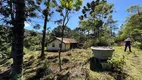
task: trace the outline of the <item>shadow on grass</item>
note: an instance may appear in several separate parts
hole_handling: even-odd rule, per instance
[[[10,80],[11,76],[10,77],[11,70],[8,70],[1,73],[0,71],[0,80]]]
[[[25,80],[53,80],[54,78],[52,71],[45,67],[40,67],[42,68],[38,68],[38,69],[34,71],[36,72],[35,76],[33,76]],[[46,79],[41,79],[41,78],[45,78]]]
[[[1,59],[0,62],[0,64],[2,64],[8,61],[6,60],[8,59]]]
[[[130,80],[135,80],[129,76],[129,75],[122,71],[114,71],[109,73],[112,77],[114,77],[115,80],[126,80],[126,79],[128,76]]]

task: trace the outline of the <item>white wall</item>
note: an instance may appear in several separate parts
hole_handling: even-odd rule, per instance
[[[69,43],[67,44],[66,45],[66,50],[70,50],[70,43]]]
[[[59,46],[60,43],[61,45],[61,41],[57,40],[55,40],[53,41],[47,45],[47,50],[50,51],[55,51],[53,50],[58,51],[60,49]],[[70,48],[70,44],[66,44],[66,46],[64,42],[63,44],[62,48],[63,52],[65,50],[69,50]],[[55,45],[55,47],[52,47],[53,42]]]

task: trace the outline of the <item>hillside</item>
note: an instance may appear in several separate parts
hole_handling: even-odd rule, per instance
[[[115,65],[114,69],[111,69],[105,70],[101,68],[100,68],[98,64],[93,63],[92,56],[93,56],[92,52],[90,48],[86,49],[75,49],[65,52],[62,53],[62,67],[63,69],[60,73],[58,70],[58,54],[57,52],[51,53],[53,52],[46,52],[46,58],[43,60],[38,59],[38,57],[40,54],[39,50],[34,52],[30,51],[24,55],[23,75],[23,79],[28,80],[56,80],[54,79],[61,80],[142,80],[142,55],[142,51],[134,48],[132,48],[133,53],[125,52],[124,54],[123,49],[123,47],[114,46],[115,50],[115,51],[111,61],[109,61],[110,63]],[[5,63],[0,65],[0,80],[4,80],[8,79],[9,76],[8,75],[10,71],[10,66],[12,59],[1,62],[1,63]],[[94,64],[93,67],[95,69],[91,70],[92,64],[92,63]],[[124,63],[123,61],[124,59]]]

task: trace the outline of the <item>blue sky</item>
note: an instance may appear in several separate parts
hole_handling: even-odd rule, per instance
[[[142,6],[142,1],[140,0],[107,0],[108,2],[109,3],[114,4],[114,9],[116,12],[117,13],[113,13],[113,18],[116,20],[118,20],[117,26],[119,27],[120,25],[124,23],[124,19],[125,20],[128,15],[129,17],[129,13],[127,11],[126,13],[126,8],[127,10],[130,6],[138,4]],[[79,17],[82,13],[81,14],[81,10],[71,15],[71,18],[68,24],[67,23],[68,27],[70,27],[72,29],[76,28],[78,25],[79,20],[78,15]],[[55,19],[58,19],[59,17],[59,15],[55,14],[52,16],[51,23],[50,21],[47,25],[47,27],[50,27],[51,29],[51,30],[55,28],[56,26],[57,28],[57,24],[54,23]],[[42,28],[43,26],[43,20],[45,19],[39,19],[41,20],[35,19],[34,22],[41,24],[41,28],[40,30],[44,29]],[[34,23],[31,24],[25,23],[25,28],[28,29],[32,30],[32,27],[31,27]],[[93,0],[84,0],[83,5],[86,5],[87,2],[91,2]]]

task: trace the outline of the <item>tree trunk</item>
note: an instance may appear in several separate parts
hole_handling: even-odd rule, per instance
[[[64,26],[62,26],[62,35],[61,40],[61,44],[59,52],[59,71],[62,71],[61,60],[61,54],[63,43],[64,31]]]
[[[46,31],[47,19],[47,15],[45,16],[44,25],[43,33],[42,42],[42,46],[40,58],[44,58],[44,54],[45,56],[44,52],[45,42],[46,35]]]
[[[60,47],[59,54],[59,71],[62,71],[61,62],[61,49]],[[61,41],[61,45],[62,47],[62,43]]]
[[[17,80],[19,76],[20,78],[21,76],[22,71],[23,57],[23,46],[24,32],[24,28],[25,14],[25,0],[17,0],[15,1],[16,5],[16,15],[15,22],[16,20],[15,24],[16,23],[14,26],[13,31],[14,36],[13,34],[13,39],[14,37],[13,41],[14,39],[13,44],[14,44],[13,47],[14,51],[13,49],[13,54],[12,58],[13,57],[12,72],[12,80]]]
[[[11,23],[13,25],[14,28],[14,22],[16,22],[14,21],[14,13],[13,13],[13,0],[10,0],[10,11],[11,13],[10,14],[11,14]],[[14,38],[12,38],[12,47],[11,47],[11,54],[10,54],[10,58],[12,58],[13,55],[13,51],[14,51],[14,42],[15,41]],[[13,34],[13,30],[12,30],[12,34]],[[13,28],[12,28],[13,29]]]
[[[61,53],[63,44],[63,40],[65,27],[67,24],[69,20],[68,16],[69,12],[67,9],[65,16],[63,18],[62,31],[62,35],[61,39],[62,37],[61,42],[61,46],[59,50],[59,70],[61,71],[62,70],[61,63]],[[66,20],[67,18],[67,22]]]
[[[40,58],[43,59],[44,59],[45,55],[44,57],[45,54],[44,53],[45,41],[46,36],[46,32],[47,26],[46,28],[47,24],[47,21],[49,13],[49,9],[50,5],[49,7],[50,1],[51,0],[48,0],[47,4],[48,4],[46,9],[44,13],[43,14],[45,15],[44,24],[43,32],[42,45],[41,53]]]

